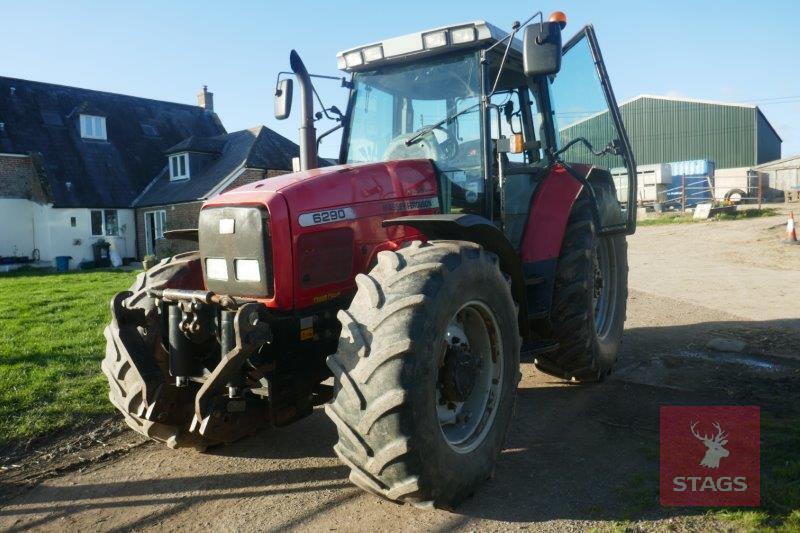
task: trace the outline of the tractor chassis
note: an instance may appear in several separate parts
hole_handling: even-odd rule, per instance
[[[271,369],[269,364],[254,366],[248,360],[272,341],[272,334],[263,304],[199,290],[164,289],[147,291],[155,300],[157,308],[134,321],[139,325],[160,330],[163,347],[167,354],[166,361],[161,361],[160,379],[144,379],[154,385],[148,396],[153,399],[144,414],[146,419],[161,422],[173,422],[168,406],[186,402],[193,407],[192,412],[176,415],[185,420],[191,416],[189,431],[203,437],[206,442],[229,443],[256,432],[272,420],[268,399],[270,388],[265,374]],[[127,347],[134,365],[143,376],[153,376],[152,362],[134,354],[142,348],[132,344]],[[115,299],[113,310],[119,324],[129,322],[131,311],[122,306],[122,299]],[[209,347],[214,347],[218,353],[208,354]]]

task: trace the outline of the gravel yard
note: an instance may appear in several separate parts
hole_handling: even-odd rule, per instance
[[[625,341],[617,368],[605,384],[577,387],[545,377],[526,362],[523,367],[515,418],[494,477],[456,512],[423,511],[386,502],[358,490],[347,481],[347,471],[334,456],[335,429],[321,411],[295,425],[262,434],[203,455],[144,442],[114,419],[85,434],[70,437],[0,474],[0,529],[10,531],[36,528],[54,530],[138,529],[179,530],[255,530],[292,528],[318,530],[506,529],[519,527],[555,531],[638,527],[667,530],[742,528],[782,524],[800,528],[797,449],[800,444],[800,298],[800,246],[781,245],[785,216],[756,219],[644,227],[630,239],[630,297]],[[762,511],[710,512],[703,508],[662,508],[658,502],[658,408],[670,404],[762,406]],[[739,343],[740,351],[725,353],[711,349],[719,341]]]

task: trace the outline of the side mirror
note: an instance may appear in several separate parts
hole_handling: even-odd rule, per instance
[[[523,64],[525,76],[530,77],[555,74],[560,70],[562,54],[561,24],[557,21],[529,24],[524,30],[523,45]]]
[[[284,78],[279,81],[276,88],[274,106],[274,115],[276,119],[281,120],[286,119],[290,114],[292,102],[293,86],[293,80],[289,78]]]

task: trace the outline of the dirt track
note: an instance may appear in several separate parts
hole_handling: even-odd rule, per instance
[[[382,501],[357,490],[347,482],[347,471],[331,453],[336,429],[320,412],[291,427],[265,433],[203,456],[188,450],[173,451],[147,442],[112,460],[88,463],[83,469],[51,478],[0,506],[0,530],[36,528],[66,530],[128,529],[241,530],[292,528],[320,530],[530,528],[559,530],[609,526],[614,521],[631,520],[647,527],[712,527],[702,508],[687,514],[657,506],[657,433],[659,404],[758,404],[777,407],[799,401],[800,313],[785,281],[796,277],[800,252],[777,247],[782,217],[719,223],[702,227],[685,225],[642,228],[631,240],[631,293],[625,342],[617,371],[601,386],[575,387],[551,380],[524,363],[515,418],[495,476],[455,513],[423,511]],[[742,354],[719,354],[705,348],[709,338],[738,337],[749,343]],[[112,448],[141,442],[128,431],[107,444]],[[721,291],[712,278],[739,279],[736,289]],[[743,250],[730,248],[730,241],[745,243]],[[794,261],[791,265],[775,259],[785,255]],[[13,479],[0,478],[8,490]]]

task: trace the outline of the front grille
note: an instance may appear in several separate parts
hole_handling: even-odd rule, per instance
[[[273,294],[273,276],[272,253],[269,232],[269,217],[266,209],[255,207],[214,207],[201,210],[199,221],[199,248],[202,261],[203,274],[207,289],[217,293],[237,296],[268,297]],[[235,259],[253,259],[259,262],[259,281],[238,280],[236,276]],[[209,258],[218,260],[223,259],[227,267],[227,280],[209,278],[207,264]]]
[[[348,280],[353,274],[353,248],[354,236],[351,228],[338,228],[334,229],[301,235],[297,241],[298,264],[300,276],[300,283],[303,288],[310,288]]]

